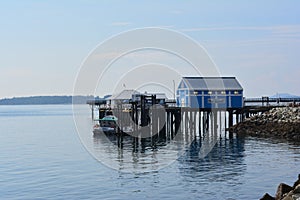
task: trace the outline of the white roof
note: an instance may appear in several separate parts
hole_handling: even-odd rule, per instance
[[[109,96],[109,99],[114,100],[127,100],[132,99],[132,95],[135,94],[141,94],[135,90],[123,90],[123,91],[117,94],[113,94],[110,98]]]
[[[122,92],[115,94],[114,94],[107,99],[114,100],[128,100],[132,99],[132,95],[136,95],[136,94],[138,95],[143,93],[141,93],[135,90],[123,90]],[[156,99],[167,99],[167,97],[165,93],[144,93],[144,94],[151,95],[156,95]]]
[[[156,95],[156,99],[167,99],[167,97],[165,93],[153,93],[153,95]]]

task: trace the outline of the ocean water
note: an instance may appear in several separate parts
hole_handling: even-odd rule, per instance
[[[130,173],[112,169],[95,159],[82,144],[81,140],[77,133],[72,114],[72,105],[46,105],[42,106],[0,106],[0,199],[173,199],[246,199],[258,199],[267,192],[273,195],[276,191],[278,184],[282,182],[292,185],[300,172],[300,146],[278,140],[260,139],[249,137],[220,138],[210,153],[205,158],[199,158],[198,153],[201,146],[201,139],[195,139],[184,153],[173,162],[161,169],[148,172]],[[90,141],[96,149],[101,147],[91,132],[86,134],[85,140]],[[83,105],[83,110],[89,106]]]

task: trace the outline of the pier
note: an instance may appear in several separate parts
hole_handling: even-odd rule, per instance
[[[226,132],[226,129],[239,122],[253,115],[265,112],[279,105],[270,105],[269,102],[278,102],[277,99],[270,98],[267,102],[265,98],[258,98],[244,99],[244,106],[241,108],[197,108],[181,107],[173,106],[175,101],[171,100],[167,101],[162,105],[157,102],[155,95],[141,95],[141,99],[137,101],[131,101],[126,104],[119,104],[112,108],[106,106],[106,102],[102,100],[90,100],[86,103],[90,105],[92,113],[92,119],[100,119],[109,113],[118,117],[118,127],[119,133],[126,132],[127,128],[131,126],[133,135],[137,136],[141,133],[139,130],[143,132],[144,136],[151,137],[155,135],[172,138],[179,130],[187,134],[192,134],[199,137],[203,137],[209,129],[215,132],[222,129]],[[281,98],[279,102],[291,103],[300,102],[300,99]],[[247,105],[255,102],[260,104],[256,105]],[[228,133],[231,138],[233,133]],[[141,129],[141,127],[148,127],[144,129]]]
[[[142,93],[134,90],[124,90],[118,94],[115,94],[107,100],[93,100],[86,102],[90,105],[92,112],[92,119],[96,118],[101,119],[107,115],[114,115],[118,118],[117,123],[117,133],[121,134],[130,132],[130,135],[137,137],[151,137],[155,136],[173,138],[178,132],[192,136],[203,137],[208,133],[213,134],[225,132],[225,138],[227,133],[227,129],[235,124],[243,121],[247,118],[253,115],[263,113],[275,107],[281,106],[286,103],[295,104],[300,102],[300,98],[271,98],[267,97],[255,98],[244,98],[243,93],[243,88],[235,77],[183,77],[178,86],[176,93],[176,99],[168,100],[163,93],[150,94],[146,92]],[[229,132],[229,137],[232,137],[233,133]],[[98,111],[95,116],[94,110]]]

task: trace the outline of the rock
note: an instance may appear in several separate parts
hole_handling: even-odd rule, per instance
[[[293,191],[293,187],[290,186],[286,184],[282,183],[278,186],[275,198],[275,200],[281,200],[284,194],[289,193],[292,189]]]
[[[293,188],[296,188],[300,183],[300,174],[298,174],[298,180],[294,183]]]
[[[226,130],[239,134],[246,134],[254,136],[273,137],[284,138],[295,141],[300,141],[300,108],[282,107],[277,107],[279,108],[274,108],[269,111],[264,113],[260,115],[255,115],[247,119],[243,122],[237,124]]]
[[[278,186],[277,192],[275,198],[271,196],[267,193],[259,200],[300,200],[300,173],[298,176],[298,180],[294,183],[293,187],[290,186],[286,184],[282,183]]]
[[[300,194],[294,194],[293,196],[292,194],[292,199],[295,200],[300,200]]]
[[[285,194],[283,198],[281,199],[284,200],[296,200],[298,199],[294,197],[296,196],[293,191],[288,192],[290,193]]]
[[[298,184],[295,188],[294,186],[294,190],[290,191],[284,199],[285,200],[291,200],[289,199],[294,200],[300,200],[300,184]]]
[[[292,195],[288,195],[283,198],[279,200],[293,200],[293,199]]]
[[[296,186],[294,190],[293,189],[294,194],[300,194],[300,184]]]
[[[259,200],[275,200],[275,198],[271,196],[267,193]]]

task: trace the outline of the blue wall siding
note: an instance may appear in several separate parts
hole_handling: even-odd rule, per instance
[[[226,108],[226,98],[223,94],[222,96],[218,95],[217,96],[217,100],[215,96],[216,95],[213,95],[209,96],[205,96],[204,99],[204,107],[207,108]]]
[[[181,107],[202,108],[239,108],[243,107],[243,92],[239,90],[239,94],[237,95],[232,92],[226,91],[226,95],[218,93],[217,96],[217,100],[214,91],[213,91],[212,95],[208,95],[207,91],[204,92],[204,107],[202,107],[202,91],[198,91],[198,95],[193,94],[194,90],[190,91],[186,89],[182,90],[182,89],[177,91],[178,96],[177,101],[177,105]],[[217,104],[214,102],[217,101]],[[181,100],[184,99],[184,101]]]
[[[199,96],[192,96],[190,97],[191,101],[189,105],[188,103],[188,107],[195,108],[226,108],[227,104],[227,101],[225,96],[217,96],[217,100],[215,98],[215,96],[204,96],[204,107],[202,107],[202,95],[197,95]],[[217,106],[214,102],[217,101],[218,101]]]
[[[239,108],[243,107],[243,97],[241,96],[231,96],[231,107],[234,108]]]
[[[191,96],[190,100],[191,98],[190,107],[193,108],[201,108],[202,102],[202,100],[201,96]]]

